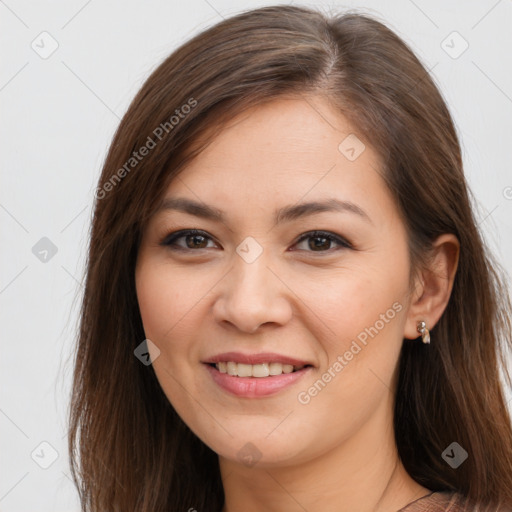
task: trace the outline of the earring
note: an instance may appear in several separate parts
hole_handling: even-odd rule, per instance
[[[419,321],[417,325],[417,331],[421,334],[422,342],[426,344],[430,344],[430,334],[429,330],[426,326],[426,323],[423,321]]]

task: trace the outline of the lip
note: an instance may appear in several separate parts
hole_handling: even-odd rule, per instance
[[[273,353],[243,354],[239,352],[229,352],[216,355],[202,362],[209,364],[223,362],[234,362],[244,364],[249,364],[253,365],[273,362],[298,366],[307,365],[314,366],[311,362],[299,360],[281,354]]]
[[[275,376],[263,377],[244,377],[232,376],[226,373],[222,373],[213,366],[207,363],[203,363],[215,383],[224,390],[236,396],[241,397],[254,398],[267,396],[275,394],[284,389],[293,385],[306,374],[314,368],[312,366],[308,366],[294,372]],[[261,364],[259,363],[245,363],[248,364]],[[283,363],[287,365],[293,363]]]

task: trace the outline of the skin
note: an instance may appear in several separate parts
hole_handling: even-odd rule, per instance
[[[378,171],[379,158],[368,143],[358,158],[351,162],[337,147],[355,129],[321,97],[280,98],[246,111],[221,131],[215,139],[170,185],[164,197],[185,197],[212,205],[226,213],[225,222],[202,219],[182,212],[167,210],[155,214],[144,231],[136,268],[136,287],[145,334],[161,350],[152,367],[168,399],[194,433],[218,454],[226,499],[223,512],[283,511],[392,512],[431,492],[407,475],[398,457],[393,431],[393,398],[397,364],[404,338],[415,339],[417,322],[423,320],[432,329],[448,303],[458,258],[458,240],[452,235],[444,235],[435,242],[431,269],[419,272],[411,288],[407,235],[396,205]],[[227,350],[247,353],[276,352],[311,362],[315,367],[295,384],[270,397],[242,398],[228,394],[215,383],[201,361]],[[373,326],[397,302],[402,308],[375,334],[332,380],[306,404],[298,401],[298,393],[307,391],[367,327]],[[371,220],[349,212],[324,212],[276,225],[273,210],[289,205],[332,197],[357,204]],[[160,244],[171,232],[195,228],[206,232],[208,238],[194,242],[194,236],[177,239],[182,252]],[[300,235],[315,230],[327,231],[347,239],[354,248],[345,248],[313,237],[296,243]],[[252,264],[240,257],[235,249],[250,235],[264,250]],[[245,445],[252,442],[256,464],[246,464],[237,453]]]

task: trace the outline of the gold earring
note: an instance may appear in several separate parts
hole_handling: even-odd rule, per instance
[[[429,330],[426,326],[426,324],[424,321],[420,321],[417,325],[417,331],[421,334],[422,342],[426,344],[430,344],[430,334]]]

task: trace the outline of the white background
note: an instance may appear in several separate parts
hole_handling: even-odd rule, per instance
[[[69,477],[66,421],[72,368],[68,358],[73,347],[94,189],[111,138],[129,103],[149,74],[176,47],[201,30],[237,12],[274,2],[213,0],[115,2],[108,0],[36,1],[0,0],[0,34],[2,51],[0,77],[2,163],[0,197],[1,246],[0,305],[2,340],[0,415],[1,442],[0,511],[7,512],[79,511],[78,497]],[[462,144],[466,174],[478,202],[477,216],[487,241],[511,275],[512,271],[512,171],[511,166],[512,120],[512,2],[508,0],[399,0],[391,1],[293,3],[341,11],[349,9],[376,15],[408,42],[436,80],[452,112]],[[40,261],[31,250],[42,237],[50,238],[58,252],[46,262]],[[32,43],[50,50],[51,38],[39,35],[46,30],[58,44],[58,49],[45,60],[31,48]],[[42,468],[30,457],[33,450],[49,463],[52,449],[40,442],[48,442],[59,456],[47,470]],[[456,59],[445,51],[447,43],[458,54],[464,42],[452,34],[456,30],[470,46]]]

